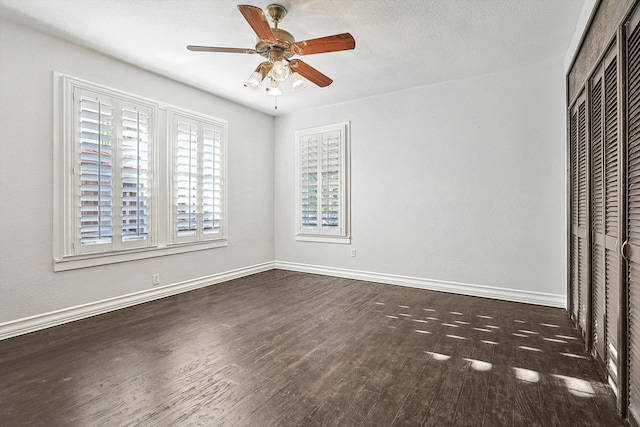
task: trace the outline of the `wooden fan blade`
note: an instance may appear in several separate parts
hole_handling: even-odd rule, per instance
[[[315,84],[321,87],[325,87],[331,84],[333,80],[299,59],[294,59],[290,61],[289,66],[292,71],[297,72],[304,77]]]
[[[256,53],[256,49],[242,48],[238,48],[216,47],[207,46],[187,45],[187,49],[191,51],[213,52],[232,53],[242,53],[251,54]]]
[[[297,42],[292,46],[295,52],[300,55],[305,55],[355,49],[355,40],[349,32],[340,34]]]
[[[271,41],[275,43],[277,41],[269,24],[262,10],[258,7],[247,5],[238,5],[238,8],[258,37],[259,39]]]

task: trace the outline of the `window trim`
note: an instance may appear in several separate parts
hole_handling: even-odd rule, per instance
[[[52,222],[53,270],[55,272],[98,266],[198,251],[227,246],[228,225],[227,212],[227,156],[228,124],[225,120],[204,115],[115,89],[53,71],[53,203]],[[68,135],[73,132],[73,105],[72,92],[75,85],[91,91],[105,93],[139,103],[154,105],[154,126],[150,131],[155,145],[151,152],[153,167],[151,174],[154,184],[150,194],[153,205],[150,221],[155,229],[155,236],[151,246],[107,252],[78,254],[70,254],[69,242],[73,239],[74,215],[68,214],[74,211],[72,204],[75,200],[74,177],[68,166],[73,165],[75,149],[68,141]],[[224,185],[223,205],[224,239],[182,243],[172,243],[169,229],[171,222],[170,216],[163,213],[172,208],[172,200],[166,197],[166,193],[171,187],[172,176],[168,173],[172,155],[168,151],[168,142],[170,125],[167,119],[166,111],[172,108],[224,123],[222,161]]]
[[[228,122],[224,120],[177,107],[172,106],[167,108],[167,151],[168,189],[169,199],[166,205],[171,207],[171,213],[167,219],[167,245],[182,245],[207,244],[211,247],[221,247],[227,245],[228,224],[227,209],[228,202],[227,167]],[[176,148],[176,137],[177,121],[180,117],[202,125],[206,124],[222,128],[221,149],[221,183],[222,187],[221,208],[221,219],[220,232],[214,237],[207,238],[202,235],[201,230],[197,230],[195,238],[186,238],[178,236],[175,229],[176,217],[173,201],[176,195],[173,181],[175,174],[175,160],[174,155]],[[198,128],[198,136],[202,134],[203,128]],[[201,152],[201,146],[197,151]]]
[[[351,244],[350,191],[350,121],[337,123],[295,131],[295,169],[296,181],[295,185],[296,197],[296,212],[295,237],[296,241],[347,244]],[[330,233],[324,234],[320,225],[317,232],[302,231],[302,198],[301,150],[302,138],[339,130],[341,136],[340,143],[341,160],[340,165],[340,216],[342,220],[339,224],[339,229],[337,233]]]

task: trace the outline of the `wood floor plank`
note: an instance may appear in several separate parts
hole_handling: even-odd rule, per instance
[[[615,414],[615,398],[591,357],[582,350],[584,344],[563,310],[301,273],[273,270],[11,339],[0,341],[0,425],[14,426],[161,425],[298,426],[392,426],[443,425],[495,426],[506,425],[621,426],[625,423]]]

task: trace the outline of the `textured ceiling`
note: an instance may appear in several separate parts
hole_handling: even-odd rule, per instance
[[[262,92],[256,93],[243,86],[245,80],[263,58],[257,55],[191,52],[184,47],[188,44],[254,48],[255,35],[236,7],[239,0],[0,0],[0,14],[37,27],[75,42],[212,93],[275,115],[317,107],[526,65],[563,59],[585,0],[297,0],[279,1],[290,11],[279,26],[302,40],[350,31],[356,41],[356,50],[304,56],[300,58],[333,79],[335,83],[322,89],[310,84],[302,92],[292,93],[286,88],[274,112],[273,99]],[[245,0],[249,4],[264,8],[275,0]]]

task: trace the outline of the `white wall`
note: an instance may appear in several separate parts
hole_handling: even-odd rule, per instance
[[[277,260],[290,267],[309,265],[337,274],[354,271],[422,280],[491,287],[565,299],[566,279],[564,73],[562,60],[347,103],[274,118],[4,19],[0,19],[0,324],[151,289],[151,273],[160,273],[162,285],[183,282]],[[229,247],[57,273],[52,268],[53,70],[229,121]],[[352,122],[352,246],[294,241],[294,130],[347,120]],[[350,248],[357,248],[357,258],[349,257]]]
[[[52,37],[0,17],[0,323],[151,289],[151,274],[159,273],[163,285],[192,280],[274,260],[273,158],[273,117],[266,115]],[[53,70],[76,77],[227,120],[229,124],[228,157],[229,222],[228,247],[78,270],[54,273],[52,265],[53,83]]]
[[[305,271],[305,265],[325,267],[338,274],[357,271],[451,283],[503,288],[526,293],[543,293],[542,300],[562,302],[566,293],[565,162],[564,78],[563,60],[553,62],[381,96],[275,118],[275,204],[277,209],[275,242],[276,260],[289,268]],[[295,224],[294,132],[298,129],[351,120],[352,245],[299,242],[294,240]],[[350,248],[357,248],[357,257],[350,258]]]

